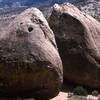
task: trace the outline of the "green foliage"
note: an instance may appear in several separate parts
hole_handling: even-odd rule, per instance
[[[73,89],[73,93],[76,95],[84,96],[88,95],[88,93],[86,89],[81,86],[77,86],[77,87]]]
[[[100,93],[96,90],[95,90],[93,91],[92,92],[92,96],[98,96],[99,94]]]

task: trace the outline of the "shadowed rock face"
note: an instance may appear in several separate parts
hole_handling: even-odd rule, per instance
[[[49,23],[55,34],[57,43],[62,60],[64,68],[64,78],[68,79],[74,82],[81,84],[86,85],[93,88],[100,88],[100,23],[90,16],[87,15],[78,10],[76,7],[68,3],[64,3],[66,4],[58,5],[56,4],[53,9],[53,11],[49,19]]]
[[[42,100],[56,96],[59,92],[63,79],[62,67],[62,63],[60,58],[59,55],[55,41],[54,35],[52,31],[49,27],[47,22],[42,14],[38,9],[34,8],[29,8],[22,13],[13,20],[9,25],[9,26],[0,32],[0,98],[1,96],[8,97],[14,97],[18,96],[25,97],[35,97]]]

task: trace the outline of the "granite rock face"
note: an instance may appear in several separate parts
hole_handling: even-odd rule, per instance
[[[36,8],[29,8],[16,17],[5,29],[0,32],[0,97],[14,97],[18,96],[23,97],[35,97],[38,99],[44,100],[56,96],[59,92],[62,84],[63,78],[62,64],[58,51],[56,44],[54,35],[47,22],[42,13]]]
[[[48,21],[50,26],[54,32],[59,50],[59,52],[61,56],[64,68],[64,78],[68,79],[74,82],[84,85],[94,88],[100,88],[100,23],[96,20],[90,16],[80,11],[76,7],[69,3],[64,3],[66,4],[58,5],[56,4],[54,5],[52,13]]]

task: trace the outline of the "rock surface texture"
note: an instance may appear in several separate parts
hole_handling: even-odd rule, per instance
[[[59,93],[63,79],[62,64],[55,41],[54,35],[52,31],[49,27],[48,24],[43,15],[37,8],[29,8],[22,13],[13,20],[9,25],[9,26],[0,32],[0,98],[1,96],[8,97],[14,97],[18,96],[23,97],[35,97],[38,99],[43,100],[54,97],[55,96]]]
[[[100,23],[90,16],[80,11],[74,6],[72,4],[66,3],[65,4],[59,5],[55,4],[53,8],[53,11],[48,21],[55,34],[57,43],[62,60],[64,68],[64,78],[68,79],[74,82],[84,85],[94,88],[100,88]]]

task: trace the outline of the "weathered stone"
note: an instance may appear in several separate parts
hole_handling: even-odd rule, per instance
[[[74,6],[72,4],[66,3],[65,4],[59,5],[55,4],[53,8],[53,11],[48,21],[55,34],[57,43],[62,60],[64,67],[64,78],[68,79],[74,82],[81,84],[86,85],[93,88],[100,88],[100,23],[90,16],[80,11]]]
[[[56,96],[59,93],[63,79],[62,70],[62,64],[55,41],[54,35],[52,31],[49,27],[47,22],[42,13],[36,8],[29,8],[19,15],[11,22],[7,28],[1,32],[0,33],[0,98],[1,96],[8,97],[14,97],[18,96],[23,97],[35,97],[42,100]]]

